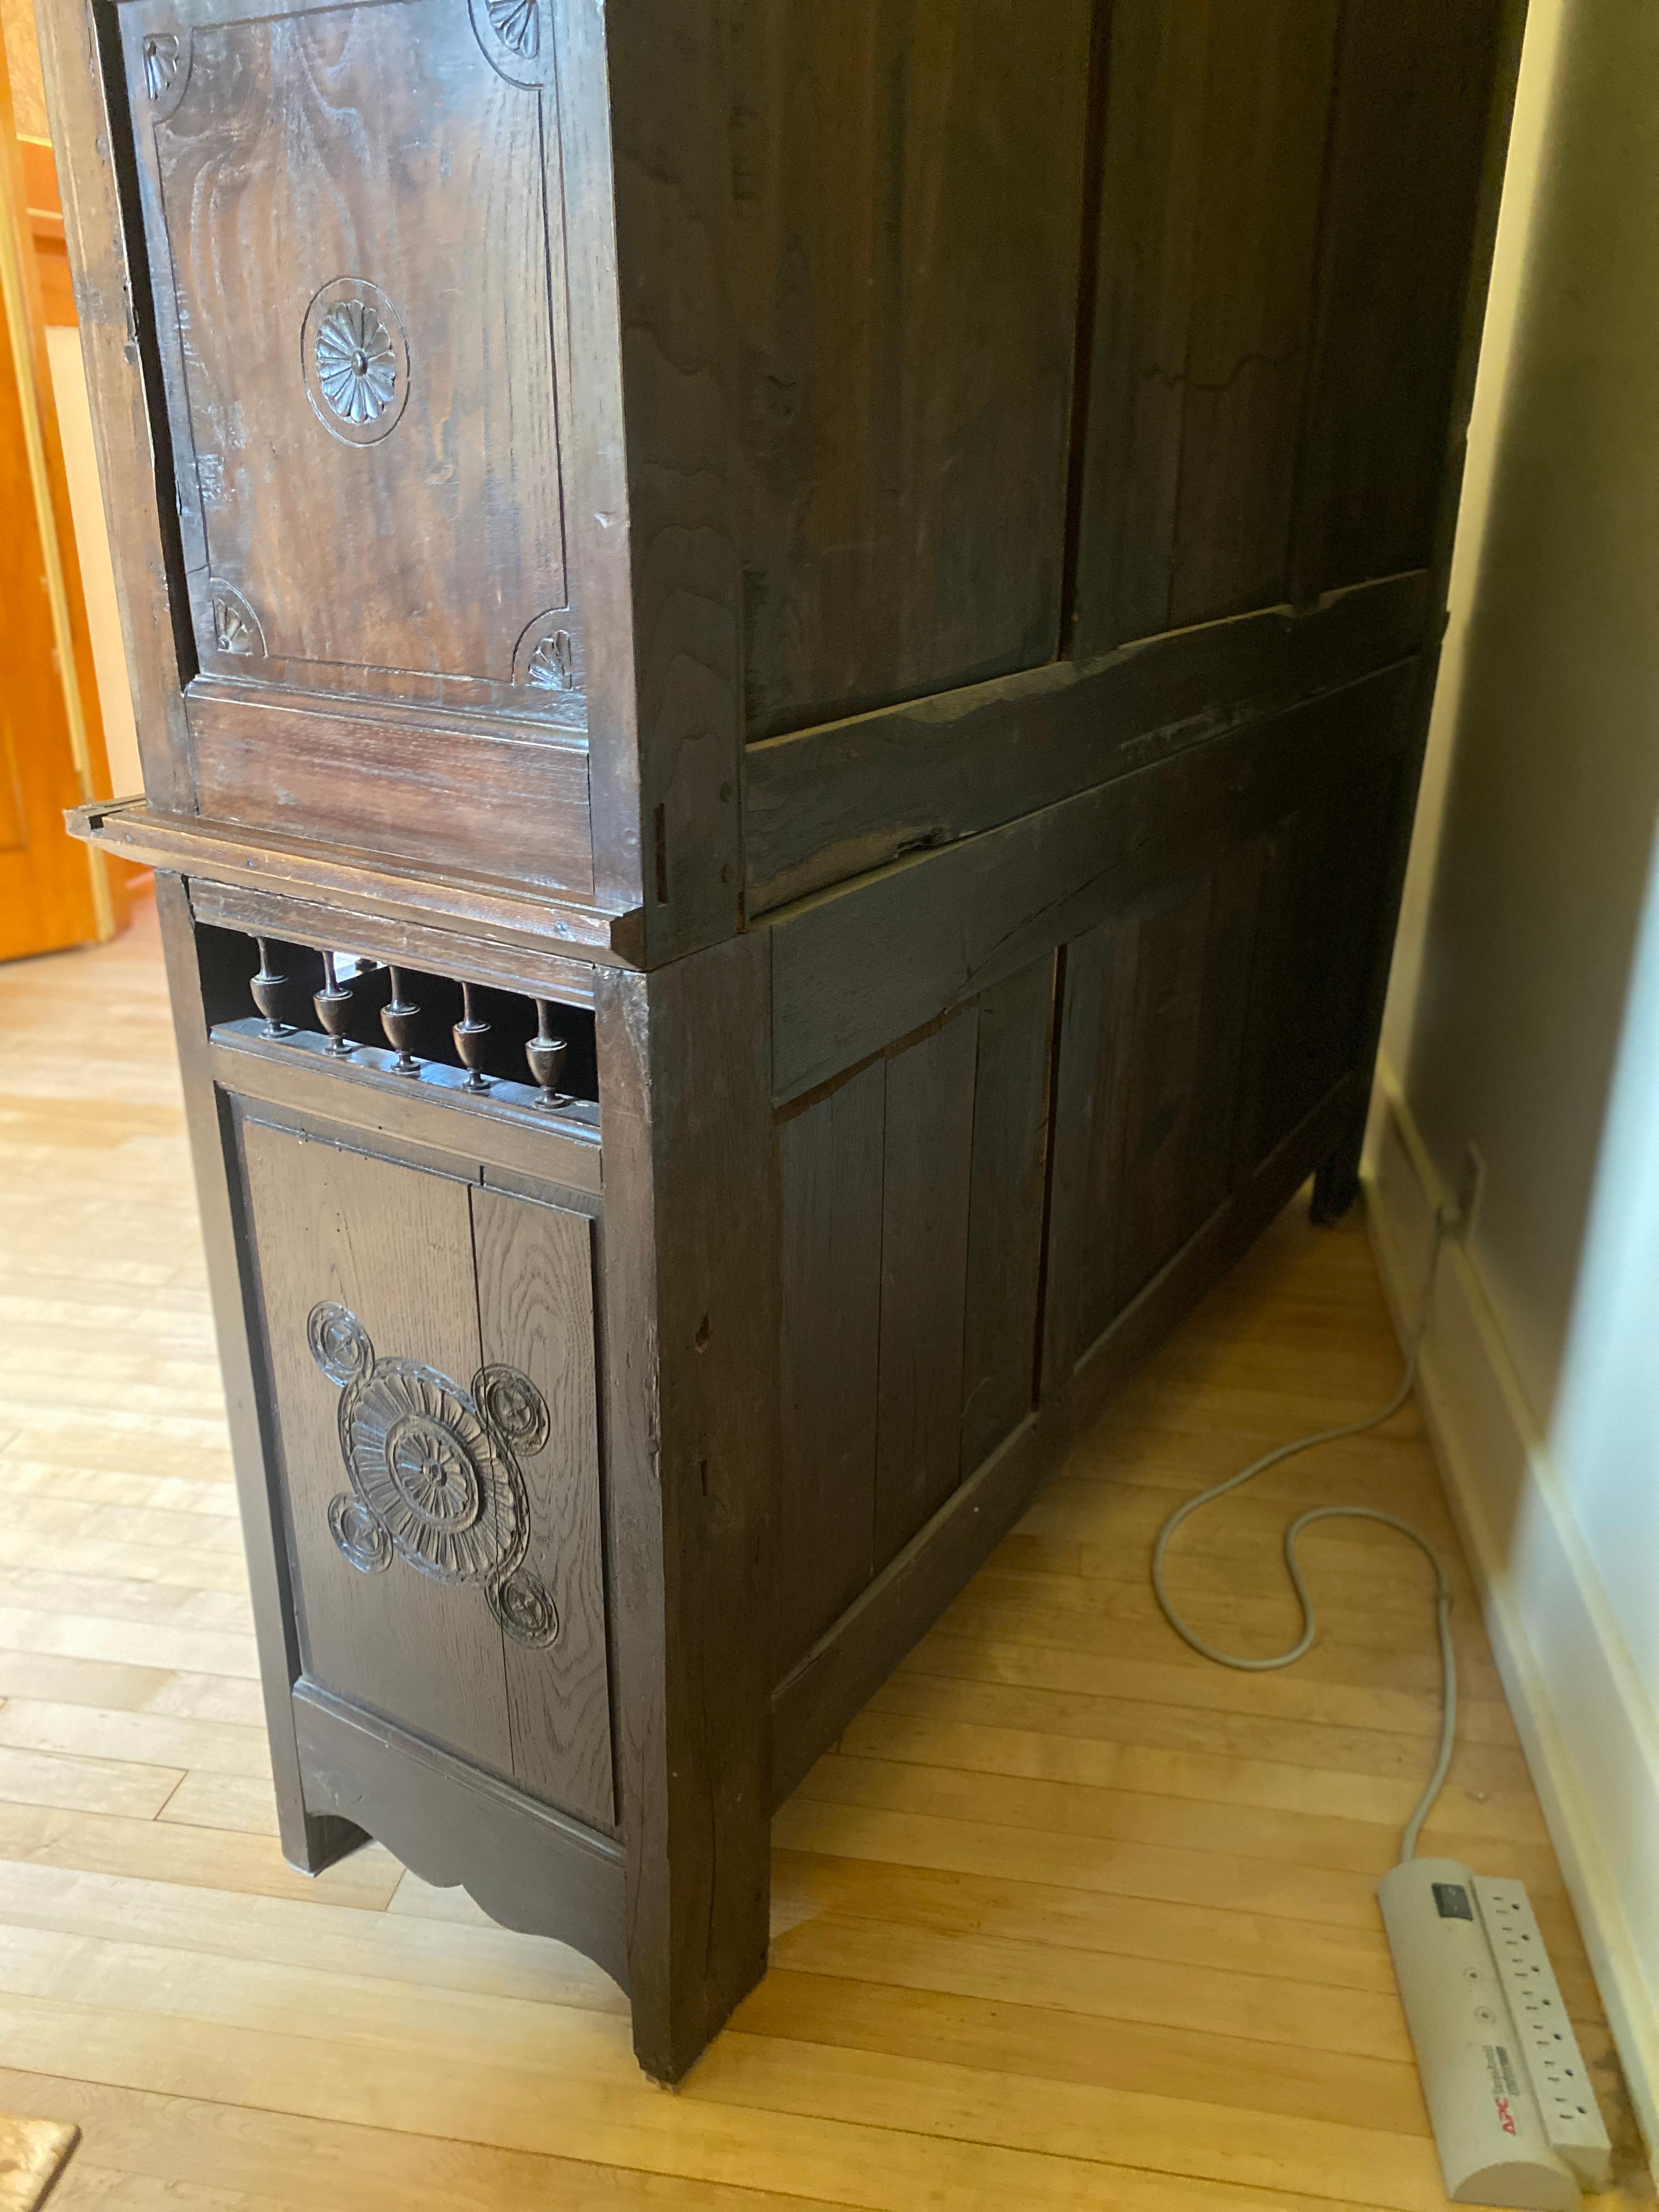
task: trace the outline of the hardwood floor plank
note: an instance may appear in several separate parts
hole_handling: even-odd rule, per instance
[[[1213,2160],[1184,2156],[1175,2172],[1097,2155],[1118,2124],[1139,2118],[1141,2133],[1193,2121],[1191,2110],[1154,2099],[1109,2112],[1099,2098],[1047,2100],[1040,2114],[1025,2082],[1002,2090],[987,2075],[727,2035],[675,2097],[663,2097],[633,2075],[623,2035],[616,2034],[615,2078],[491,2067],[486,2080],[460,2060],[434,2068],[356,2045],[57,2001],[13,1996],[0,2003],[0,2039],[21,2068],[305,2117],[477,2142],[714,2184],[841,2202],[872,2212],[981,2212],[988,2203],[1063,2212],[1265,2212],[1257,2186],[1190,2170]],[[1423,2212],[1443,2203],[1409,2169],[1432,2157],[1426,2146],[1398,2139],[1408,2187],[1323,2199],[1273,2184],[1275,2212],[1328,2212],[1338,2203]],[[1282,2124],[1282,2142],[1234,2150],[1224,2162],[1262,2168],[1307,2146],[1310,2124]],[[1352,2142],[1364,2166],[1387,2136]],[[935,2124],[925,2134],[907,2124],[920,2113]],[[1000,2139],[1042,2135],[1038,2148]]]
[[[378,1912],[386,1906],[404,1869],[379,1845],[357,1851],[315,1878],[299,1874],[283,1863],[274,1838],[229,1833],[128,1816],[69,1811],[0,1802],[0,1856],[35,1864],[139,1875],[214,1889],[338,1903]]]
[[[147,1765],[250,1778],[269,1784],[270,1758],[264,1729],[215,1721],[12,1698],[0,1711],[0,1746],[107,1760],[119,1758]]]

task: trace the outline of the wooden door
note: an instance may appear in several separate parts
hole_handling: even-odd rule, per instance
[[[38,264],[25,215],[35,197],[27,187],[3,58],[0,53],[0,278],[8,343],[0,351],[0,502],[7,524],[0,540],[0,651],[6,678],[0,688],[0,958],[37,953],[113,935],[122,918],[124,894],[102,856],[70,840],[63,825],[65,809],[110,792],[45,338],[46,313]]]
[[[240,1146],[307,1680],[326,1694],[375,1713],[590,1823],[610,1827],[615,1815],[604,1597],[592,1285],[592,1224],[588,1217],[320,1139],[246,1106],[239,1114]]]
[[[171,450],[175,606],[193,797],[204,816],[441,867],[483,868],[545,891],[592,896],[584,654],[567,538],[565,457],[570,414],[559,84],[551,31],[538,7],[413,0],[313,11],[272,0],[249,6],[140,0],[118,10]]]

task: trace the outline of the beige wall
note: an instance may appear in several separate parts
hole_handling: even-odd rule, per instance
[[[1480,1148],[1486,1183],[1468,1243],[1442,1267],[1425,1364],[1431,1411],[1540,1778],[1650,2129],[1659,2118],[1659,891],[1652,891],[1659,800],[1659,11],[1650,0],[1534,0],[1455,572],[1453,617],[1385,1042],[1383,1111],[1371,1160],[1379,1236],[1400,1304],[1411,1301],[1412,1250],[1433,1200],[1457,1186],[1466,1146]]]

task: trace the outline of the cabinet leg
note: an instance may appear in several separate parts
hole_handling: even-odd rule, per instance
[[[311,1814],[298,1801],[284,1804],[279,1796],[278,1808],[280,1844],[285,1862],[300,1872],[315,1876],[371,1840],[365,1831],[339,1815]]]
[[[1309,1218],[1316,1225],[1335,1225],[1349,1212],[1360,1194],[1360,1164],[1366,1125],[1368,1102],[1362,1100],[1339,1141],[1316,1171]]]

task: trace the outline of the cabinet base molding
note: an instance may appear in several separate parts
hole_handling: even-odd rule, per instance
[[[506,1927],[569,1943],[603,1967],[626,1992],[629,1987],[624,1856],[620,1844],[561,1815],[414,1735],[301,1678],[293,1693],[303,1790],[310,1811],[338,1816],[384,1843],[403,1863],[434,1887],[462,1887],[491,1918]]]

